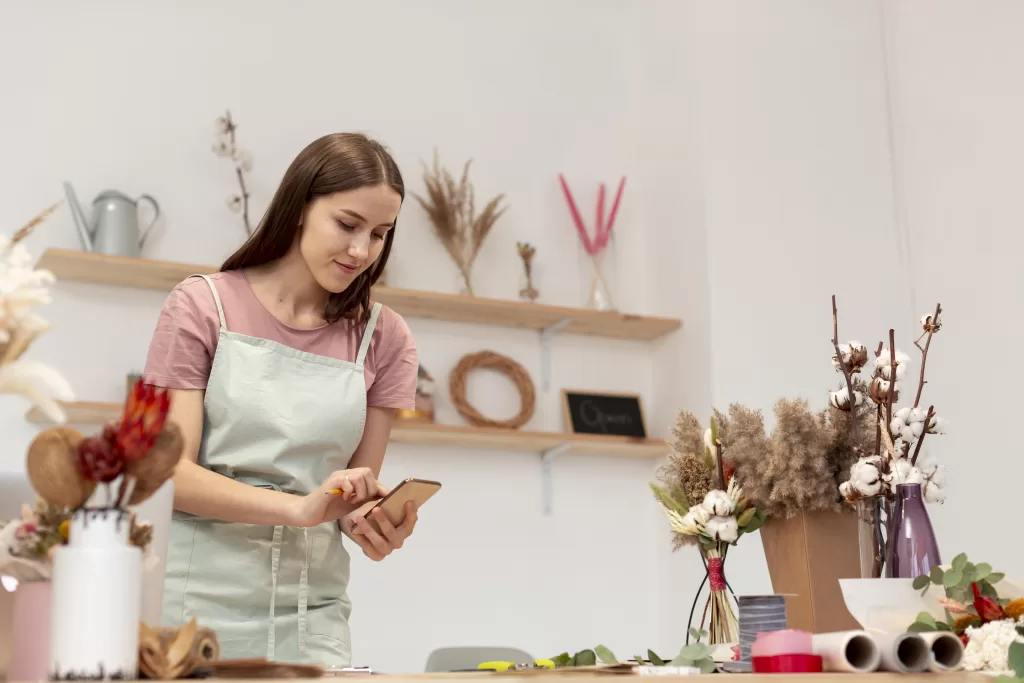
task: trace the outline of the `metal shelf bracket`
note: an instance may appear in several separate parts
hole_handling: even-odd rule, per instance
[[[545,328],[540,331],[541,369],[541,376],[543,391],[546,392],[550,390],[550,376],[551,372],[550,359],[550,344],[551,340],[556,333],[570,323],[570,319],[562,319]]]
[[[543,515],[548,516],[552,513],[553,503],[552,463],[555,458],[570,448],[570,444],[562,444],[546,450],[541,453],[542,477],[542,489]]]

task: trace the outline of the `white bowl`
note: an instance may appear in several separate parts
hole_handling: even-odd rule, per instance
[[[920,612],[928,612],[937,619],[945,619],[945,613],[936,598],[944,594],[934,585],[924,597],[919,590],[914,590],[912,579],[843,579],[839,579],[846,608],[865,631],[880,633],[903,633],[913,623]]]

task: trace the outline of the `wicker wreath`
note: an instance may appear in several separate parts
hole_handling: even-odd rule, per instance
[[[520,428],[532,418],[535,408],[535,387],[526,370],[512,359],[491,351],[482,351],[464,356],[452,371],[449,378],[449,391],[452,402],[458,413],[475,426],[514,429]],[[494,420],[486,417],[469,404],[466,397],[466,380],[470,372],[480,369],[488,369],[503,373],[514,383],[520,395],[521,403],[520,411],[515,417],[505,420]]]

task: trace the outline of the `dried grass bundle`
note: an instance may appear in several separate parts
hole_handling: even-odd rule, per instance
[[[424,180],[427,190],[426,198],[413,194],[427,213],[436,234],[457,266],[464,282],[467,294],[473,295],[471,276],[472,267],[482,245],[495,223],[506,209],[498,206],[505,196],[501,193],[490,201],[479,215],[475,215],[475,204],[474,189],[468,178],[469,168],[472,160],[467,160],[460,179],[457,183],[451,174],[440,166],[438,156],[435,151],[433,168],[424,172]]]
[[[680,487],[690,501],[696,503],[701,501],[714,486],[712,472],[705,457],[704,430],[699,421],[692,413],[680,412],[672,429],[672,452],[665,463],[658,470],[657,477],[671,489]],[[673,532],[673,551],[688,545],[697,545],[700,540],[697,536]]]
[[[851,436],[850,424],[851,414],[832,407],[816,412],[811,411],[806,400],[782,398],[776,403],[774,409],[776,423],[771,435],[766,433],[762,413],[738,404],[730,405],[728,415],[717,416],[721,433],[729,435],[722,439],[726,461],[733,467],[747,499],[769,515],[791,517],[802,511],[827,510],[839,511],[844,507],[838,489],[858,455]],[[874,418],[872,406],[865,404],[858,407],[860,446],[865,453],[870,449]]]

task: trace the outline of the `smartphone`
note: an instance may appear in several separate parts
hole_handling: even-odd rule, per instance
[[[367,520],[375,531],[381,532],[371,514],[375,508],[381,508],[393,525],[398,527],[404,520],[406,502],[413,501],[418,509],[441,488],[440,482],[420,479],[410,478],[401,482],[388,493],[385,497],[368,502],[349,515],[350,519],[360,515]]]

